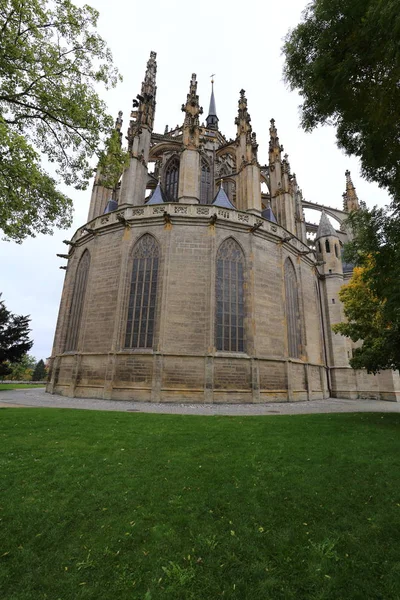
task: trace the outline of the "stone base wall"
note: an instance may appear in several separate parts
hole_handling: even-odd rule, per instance
[[[400,401],[400,378],[398,372],[388,371],[382,371],[376,375],[370,374],[363,370],[354,370],[350,367],[338,367],[331,370],[332,396],[337,398],[354,399],[368,399],[392,401],[396,402]]]
[[[227,403],[246,403],[301,401],[328,398],[325,368],[320,365],[313,365],[294,360],[256,359],[245,356],[194,356],[153,353],[118,353],[105,355],[89,354],[71,354],[58,356],[53,359],[51,378],[46,391],[67,396],[154,402]]]

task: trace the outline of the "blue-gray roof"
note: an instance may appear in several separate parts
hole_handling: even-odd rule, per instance
[[[262,217],[272,222],[277,223],[277,221],[270,205],[268,204],[267,208],[262,211]]]
[[[149,199],[146,204],[151,205],[164,203],[165,201],[163,193],[161,187],[160,183],[158,183],[157,186],[151,195]]]
[[[232,209],[235,210],[234,206],[230,201],[221,184],[220,188],[217,194],[212,203],[212,205],[224,208]]]
[[[115,200],[111,199],[110,199],[107,204],[103,214],[106,214],[115,210],[118,208],[118,204]]]

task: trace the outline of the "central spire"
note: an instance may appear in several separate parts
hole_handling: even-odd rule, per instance
[[[218,130],[218,122],[219,120],[216,113],[216,106],[214,94],[214,78],[213,80],[214,75],[212,75],[211,83],[212,87],[211,94],[209,109],[209,113],[206,119],[207,128],[210,129]]]

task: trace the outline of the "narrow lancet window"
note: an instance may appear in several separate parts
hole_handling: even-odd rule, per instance
[[[330,243],[328,239],[325,242],[325,246],[327,254],[328,253],[330,253]]]
[[[239,352],[244,352],[244,268],[245,262],[243,253],[239,245],[231,237],[220,245],[217,255],[216,268],[216,350]]]
[[[165,173],[165,192],[168,200],[172,202],[176,201],[178,198],[179,169],[179,160],[176,156],[169,161],[167,165]]]
[[[200,204],[209,204],[211,201],[211,172],[210,167],[204,159],[202,162],[201,172],[200,191]]]
[[[288,257],[285,262],[284,270],[285,288],[285,300],[287,327],[288,343],[288,352],[290,357],[295,358],[300,358],[302,353],[301,324],[300,310],[297,280],[295,269],[291,260]]]
[[[90,264],[90,256],[87,250],[83,254],[77,268],[73,293],[69,316],[67,333],[65,347],[65,351],[73,351],[78,349],[78,344],[81,321],[84,303]]]
[[[157,290],[159,259],[159,247],[157,242],[150,234],[146,234],[137,242],[133,255],[133,266],[129,297],[128,309],[127,326],[125,338],[125,348],[153,348],[153,341]]]

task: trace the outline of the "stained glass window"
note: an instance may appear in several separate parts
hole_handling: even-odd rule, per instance
[[[83,254],[78,265],[76,273],[72,300],[70,309],[65,347],[65,351],[70,351],[77,350],[80,326],[84,302],[90,264],[90,253],[86,250]]]
[[[167,197],[168,201],[176,201],[178,198],[179,169],[179,160],[177,157],[173,157],[169,162],[166,167],[165,176],[165,190]]]
[[[209,204],[211,201],[211,172],[210,167],[204,159],[202,162],[201,171],[200,194],[200,204]]]
[[[291,260],[287,257],[284,267],[285,291],[286,318],[287,322],[288,348],[289,356],[293,358],[300,358],[302,351],[300,309],[298,292],[297,279],[295,269]]]
[[[127,324],[125,343],[125,348],[153,348],[153,341],[159,260],[159,247],[157,242],[150,234],[146,234],[137,242],[133,255],[133,266],[129,298]]]
[[[216,349],[225,351],[244,352],[244,268],[245,262],[243,253],[239,245],[232,238],[228,238],[220,247],[217,254],[216,269]]]

